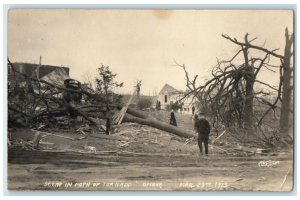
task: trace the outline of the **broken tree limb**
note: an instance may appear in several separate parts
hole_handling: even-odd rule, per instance
[[[71,104],[68,104],[68,107],[69,109],[74,111],[80,115],[84,118],[89,121],[93,124],[97,126],[100,125],[98,123],[89,117],[83,112],[81,111]]]
[[[138,124],[150,126],[164,131],[169,132],[181,137],[188,138],[194,137],[197,136],[187,131],[182,130],[176,127],[169,124],[158,121],[154,119],[149,118],[145,119],[140,118],[128,115],[129,114],[126,114],[123,119],[124,122],[129,122],[138,123]]]
[[[9,105],[8,104],[8,109],[14,112],[19,113],[23,116],[28,118],[34,120],[40,117],[47,116],[61,116],[66,115],[67,109],[63,108],[58,108],[54,110],[46,110],[36,114],[37,113],[29,114],[28,114],[20,110]]]
[[[226,130],[224,130],[217,138],[212,141],[213,145],[215,142],[215,141],[222,137],[226,132]]]
[[[125,139],[122,137],[115,137],[114,134],[109,136],[108,135],[100,134],[95,135],[97,134],[90,134],[89,137],[91,137],[110,140],[124,141]]]
[[[47,137],[48,136],[52,136],[59,137],[72,140],[76,140],[76,138],[73,138],[65,136],[54,134],[46,132],[34,130],[32,128],[31,130],[36,133],[40,133],[41,135],[41,133],[45,135],[41,136],[41,138]]]
[[[115,124],[119,125],[119,123],[120,125],[124,117],[131,102],[137,90],[138,89],[135,89],[129,100],[126,105],[126,106],[123,107],[120,112],[116,117],[114,120]]]
[[[24,112],[13,107],[9,105],[8,104],[8,109],[15,112],[19,113],[24,116],[27,117],[31,117],[31,116]]]
[[[34,149],[38,149],[39,148],[39,144],[42,137],[41,138],[41,134],[38,130],[36,133],[35,131],[35,135],[33,141],[33,147]]]
[[[275,57],[282,59],[283,59],[285,58],[281,55],[275,53],[276,50],[279,50],[277,49],[275,49],[271,51],[262,47],[250,44],[249,42],[247,43],[240,42],[236,40],[236,38],[233,39],[227,35],[222,34],[222,37],[228,40],[229,40],[234,43],[241,46],[246,46],[247,48],[251,48],[255,49],[260,50]]]
[[[100,109],[94,108],[90,107],[92,108],[81,108],[80,110],[83,112],[87,113],[88,112],[92,112],[103,113],[107,112],[107,109]]]
[[[91,118],[104,119],[109,119],[109,117],[104,115],[99,115],[99,112],[87,112],[86,115]]]
[[[126,122],[131,122],[149,126],[168,132],[172,133],[178,136],[186,138],[196,137],[197,136],[193,134],[186,131],[184,131],[176,127],[166,123],[164,123],[154,119],[155,118],[148,118],[148,116],[144,113],[140,111],[138,111],[132,108],[128,108],[126,112],[127,114],[124,115],[123,121]]]

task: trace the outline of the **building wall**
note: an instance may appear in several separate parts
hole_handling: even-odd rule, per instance
[[[166,109],[167,105],[171,105],[169,104],[174,103],[178,100],[179,96],[180,95],[174,94],[164,93],[166,94],[162,94],[158,95],[157,101],[158,100],[159,100],[161,104],[161,109]]]
[[[182,98],[184,94],[170,94],[166,93],[164,94],[158,95],[157,101],[158,99],[161,103],[161,109],[165,110],[167,106],[171,104],[171,103],[175,103],[178,100]],[[192,98],[186,98],[183,105],[183,110],[177,112],[181,112],[187,114],[192,114],[192,109],[193,105],[192,102]],[[168,101],[165,101],[166,100]]]
[[[41,65],[39,71],[39,78],[43,79],[52,83],[53,83],[53,80],[59,81],[61,86],[62,84],[64,79],[69,77],[69,68],[65,67],[61,67],[46,65]],[[25,78],[21,75],[13,71],[10,65],[8,67],[8,89],[9,93],[13,92],[14,89],[17,83],[18,83],[19,86],[23,87],[26,85],[25,82]],[[35,71],[38,66],[37,64],[23,63],[13,63],[14,69],[16,71],[25,74],[30,77],[36,77],[36,73]]]
[[[161,105],[161,109],[165,110],[167,107],[169,105],[178,101],[184,97],[185,93],[176,89],[170,85],[169,84],[165,84],[159,93],[158,97],[157,95],[157,100],[160,101]],[[183,101],[183,108],[180,112],[187,114],[192,114],[193,100],[193,98],[191,97],[185,97]]]

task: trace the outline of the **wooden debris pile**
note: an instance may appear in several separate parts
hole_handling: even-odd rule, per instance
[[[181,137],[189,138],[194,137],[194,135],[163,122],[154,119],[142,112],[129,108],[131,100],[123,107],[117,102],[111,99],[107,96],[96,92],[92,90],[81,87],[81,83],[73,79],[64,79],[64,86],[55,84],[39,78],[39,76],[30,76],[15,69],[13,65],[8,58],[9,76],[8,93],[8,124],[10,128],[25,127],[30,129],[35,132],[34,138],[27,142],[14,141],[14,144],[19,144],[24,147],[29,145],[34,149],[38,149],[41,143],[43,138],[49,136],[59,137],[59,135],[51,133],[61,132],[65,131],[80,134],[84,136],[95,136],[101,134],[105,134],[109,135],[113,134],[115,128],[117,129],[119,124],[123,122],[131,122],[154,127],[158,129],[172,133]],[[128,146],[131,141],[121,142],[120,146]],[[136,89],[130,99],[132,99],[137,92]]]
[[[219,153],[224,154],[236,155],[249,156],[257,154],[265,154],[269,153],[274,150],[272,148],[268,148],[261,144],[255,143],[242,143],[240,139],[235,138],[233,133],[226,129],[222,132],[216,137],[211,139],[210,143],[211,141],[210,147],[213,149],[217,150]]]
[[[106,134],[113,139],[112,135],[125,134],[118,131],[118,126],[123,122],[140,124],[138,128],[130,133],[130,139],[119,141],[118,145],[119,149],[141,140],[137,140],[137,135],[144,131],[151,136],[155,133],[142,129],[140,125],[145,125],[174,134],[176,139],[180,138],[182,144],[188,146],[192,143],[196,143],[195,138],[198,136],[188,130],[183,130],[179,128],[155,119],[140,111],[128,107],[133,97],[137,93],[136,89],[126,105],[122,107],[121,105],[103,95],[90,90],[83,89],[80,82],[73,79],[66,79],[63,86],[53,84],[44,80],[24,74],[15,70],[13,65],[8,59],[8,64],[11,69],[14,81],[9,81],[8,108],[8,121],[10,127],[22,126],[30,128],[35,134],[33,139],[29,141],[14,141],[14,145],[18,145],[24,148],[39,149],[39,144],[43,143],[42,139],[49,136],[56,137],[63,137],[66,139],[74,140],[83,139],[87,137],[104,137]],[[233,146],[226,143],[222,144],[218,140],[226,134],[224,132],[212,142],[211,146],[219,151],[224,153],[239,152],[258,152],[260,151],[248,150],[239,146]],[[76,138],[67,138],[58,134],[52,134],[56,132],[61,132],[64,130],[82,135]],[[154,144],[160,147],[168,146],[157,139],[145,140],[143,145]],[[94,148],[86,146],[85,151],[95,152]]]
[[[63,86],[54,84],[44,80],[40,80],[38,77],[33,77],[15,70],[13,65],[8,59],[8,65],[12,72],[9,74],[8,97],[8,121],[9,127],[14,127],[19,126],[33,128],[49,128],[66,129],[70,130],[74,125],[79,124],[91,125],[97,127],[108,134],[110,131],[112,114],[116,106],[112,105],[114,102],[109,101],[101,94],[85,90],[81,87],[81,83],[73,79],[68,79],[64,80],[65,85]]]

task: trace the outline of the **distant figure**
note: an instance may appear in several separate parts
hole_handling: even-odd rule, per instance
[[[140,95],[141,82],[142,82],[141,80],[137,81],[136,86],[137,97],[138,96]]]
[[[198,115],[195,115],[194,120],[194,128],[195,130],[198,134],[198,144],[200,151],[201,154],[203,154],[202,143],[203,141],[205,148],[205,154],[208,155],[208,145],[210,129],[210,125],[208,121],[208,120],[205,119],[204,113],[200,113],[200,118],[198,118]]]
[[[199,118],[197,114],[195,114],[192,116],[192,120],[194,125],[194,129],[197,133],[196,125],[196,121],[200,119]]]
[[[176,118],[175,117],[174,110],[171,111],[170,120],[170,124],[174,126],[177,126]]]
[[[192,115],[194,115],[195,111],[195,107],[193,105],[192,110]]]
[[[161,110],[161,102],[158,100],[157,99],[156,106],[156,110],[159,110],[157,111]]]

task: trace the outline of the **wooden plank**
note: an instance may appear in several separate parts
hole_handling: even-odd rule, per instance
[[[45,135],[41,136],[43,138],[48,136],[52,136],[59,137],[72,140],[76,140],[76,138],[73,138],[65,136],[54,134],[46,132],[34,130],[33,129],[31,130],[37,133],[41,133]]]
[[[226,130],[224,130],[216,139],[212,141],[212,144],[214,144],[216,140],[217,140],[223,136],[226,132]]]
[[[122,108],[118,116],[117,115],[116,123],[117,125],[121,124],[122,121],[129,106],[136,92],[136,88],[130,98],[125,107]]]

